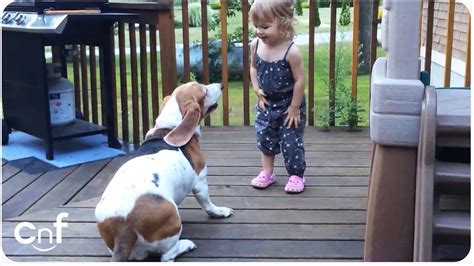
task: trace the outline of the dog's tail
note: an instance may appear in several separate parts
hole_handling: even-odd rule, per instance
[[[125,224],[121,224],[120,227],[119,232],[114,239],[114,243],[113,254],[111,260],[113,262],[118,262],[127,261],[137,240],[138,236],[134,229],[129,226]]]

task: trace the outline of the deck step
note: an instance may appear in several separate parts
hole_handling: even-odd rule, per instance
[[[470,194],[470,182],[471,178],[470,173],[470,164],[436,161],[435,164],[435,176],[436,190],[443,194]]]
[[[437,213],[434,217],[434,226],[433,228],[434,238],[445,243],[448,242],[452,244],[469,244],[470,234],[470,212],[445,211]]]
[[[466,99],[470,99],[471,95],[471,91],[467,89],[449,89],[436,89],[437,97],[436,134],[436,145],[440,147],[470,147],[470,101],[466,101]]]
[[[436,145],[439,147],[451,147],[466,148],[470,148],[470,142],[471,142],[469,133],[463,134],[446,134],[445,133],[437,135],[436,140]]]

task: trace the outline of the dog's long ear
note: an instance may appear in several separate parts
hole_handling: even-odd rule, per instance
[[[193,102],[186,105],[185,112],[183,116],[183,120],[172,130],[164,137],[164,141],[168,144],[175,147],[179,147],[183,146],[188,143],[191,138],[194,134],[195,129],[199,122],[201,117],[201,112],[199,104],[195,102]]]

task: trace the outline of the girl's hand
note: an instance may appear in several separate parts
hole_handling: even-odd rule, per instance
[[[294,107],[290,105],[286,111],[283,113],[287,115],[284,124],[289,128],[291,128],[294,123],[295,128],[298,127],[298,126],[300,122],[300,110],[298,107]]]
[[[268,103],[265,97],[266,97],[266,95],[261,88],[255,91],[257,92],[255,92],[259,100],[258,99],[258,104],[260,108],[264,111],[266,110],[265,104],[266,105],[268,105]]]

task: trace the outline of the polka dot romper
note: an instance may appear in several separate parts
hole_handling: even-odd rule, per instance
[[[291,104],[293,93],[294,81],[289,63],[286,60],[286,56],[293,43],[290,44],[283,58],[279,60],[270,62],[261,59],[257,54],[259,41],[257,41],[255,52],[257,76],[259,85],[266,95],[265,97],[269,104],[264,112],[257,103],[256,108],[256,116],[255,127],[257,138],[257,147],[264,153],[268,155],[275,155],[282,152],[288,174],[303,177],[306,166],[303,142],[304,129],[306,121],[306,106],[304,96],[303,97],[300,112],[301,118],[298,127],[287,128],[284,124],[286,116],[284,113]]]

